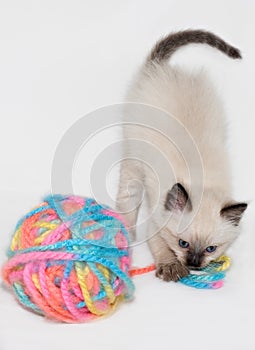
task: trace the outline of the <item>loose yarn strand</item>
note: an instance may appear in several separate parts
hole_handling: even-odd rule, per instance
[[[198,270],[198,273],[192,272],[187,276],[180,279],[179,282],[187,286],[196,288],[201,289],[217,289],[223,286],[223,281],[225,277],[225,272],[229,267],[232,260],[228,257],[224,255],[213,261],[207,266]],[[134,268],[129,271],[129,275],[133,277],[134,276],[143,274],[155,270],[156,266],[153,264],[149,265],[149,266],[141,268]]]

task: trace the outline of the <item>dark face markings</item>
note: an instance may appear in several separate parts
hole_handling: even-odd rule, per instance
[[[190,250],[187,252],[187,256],[186,261],[187,265],[191,267],[195,267],[197,268],[201,266],[204,256],[204,252],[198,252],[194,250]]]

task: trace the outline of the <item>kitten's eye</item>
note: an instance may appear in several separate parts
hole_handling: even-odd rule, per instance
[[[189,243],[181,239],[179,241],[179,246],[183,248],[188,248],[189,247]]]
[[[208,246],[206,249],[207,252],[210,253],[214,252],[217,248],[217,246]]]

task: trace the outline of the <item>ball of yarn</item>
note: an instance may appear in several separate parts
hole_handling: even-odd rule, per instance
[[[3,273],[4,280],[12,287],[20,303],[30,310],[56,320],[67,322],[83,322],[107,314],[117,305],[120,300],[131,298],[134,290],[133,284],[128,274],[131,260],[129,250],[128,233],[122,218],[108,207],[97,203],[93,199],[74,196],[51,195],[45,198],[44,202],[32,210],[18,222],[8,253],[9,259],[4,266]]]

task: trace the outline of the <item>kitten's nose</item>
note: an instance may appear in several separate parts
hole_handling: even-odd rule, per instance
[[[201,263],[201,255],[196,253],[192,253],[194,254],[188,254],[187,259],[187,265],[193,267],[200,267]]]

